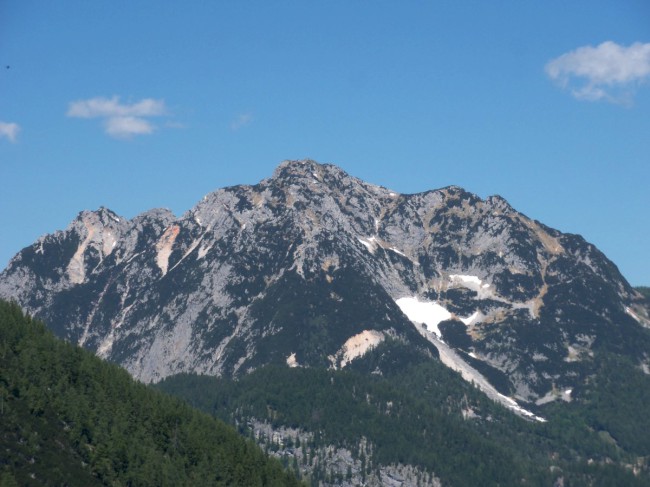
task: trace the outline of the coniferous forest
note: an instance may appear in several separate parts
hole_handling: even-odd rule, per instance
[[[650,438],[639,431],[650,431],[650,423],[646,415],[650,392],[644,374],[631,365],[613,362],[617,358],[603,357],[602,375],[589,387],[579,392],[575,402],[550,404],[541,412],[549,421],[540,423],[522,419],[489,400],[478,390],[441,364],[418,359],[398,342],[381,344],[375,351],[357,362],[352,370],[339,371],[268,366],[236,380],[184,374],[166,379],[157,385],[164,390],[187,399],[194,406],[239,426],[241,434],[250,434],[249,426],[253,420],[264,420],[276,427],[293,427],[316,433],[310,439],[309,450],[317,452],[328,445],[347,448],[354,453],[361,437],[373,445],[372,459],[364,459],[370,470],[380,465],[407,463],[438,476],[443,485],[553,485],[560,481],[566,486],[650,485],[647,468],[650,451]],[[393,374],[369,374],[379,357],[390,357],[395,367]]]
[[[282,468],[280,462],[268,458],[252,441],[242,438],[234,429],[178,400],[135,381],[122,368],[103,362],[91,353],[57,339],[39,322],[24,315],[18,306],[0,300],[0,486],[49,485],[89,486],[97,485],[167,486],[236,485],[244,486],[299,485],[298,480]]]

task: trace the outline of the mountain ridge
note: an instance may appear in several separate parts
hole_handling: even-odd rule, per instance
[[[436,358],[445,344],[466,364],[472,358],[490,376],[506,376],[508,396],[530,403],[561,399],[562,393],[588,379],[598,348],[632,355],[641,367],[648,367],[647,343],[648,311],[641,298],[606,257],[578,235],[559,232],[516,211],[498,194],[483,199],[456,186],[404,195],[351,176],[338,167],[307,160],[282,162],[270,177],[254,185],[231,186],[209,193],[179,218],[166,209],[152,209],[127,221],[106,208],[80,213],[67,229],[42,238],[16,255],[0,275],[0,297],[13,299],[48,323],[57,334],[126,367],[135,377],[148,383],[182,371],[231,376],[271,363],[299,366],[341,367],[388,337],[409,343]],[[435,303],[448,313],[415,320],[398,301],[405,298],[429,306]],[[362,348],[355,344],[371,340],[375,344]]]

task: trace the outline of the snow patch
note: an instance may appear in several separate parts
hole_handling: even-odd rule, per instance
[[[464,283],[474,283],[478,285],[481,285],[482,281],[477,276],[467,275],[450,275],[449,278],[453,281],[460,281]]]
[[[484,283],[479,277],[471,275],[459,275],[453,274],[449,276],[450,281],[454,284],[460,285],[469,289],[479,292],[483,289],[484,290],[490,287],[490,283]]]
[[[546,395],[538,399],[535,404],[539,406],[547,404],[555,401],[559,399],[566,402],[570,402],[573,400],[572,395],[573,389],[569,388],[562,391],[558,391],[554,387],[553,390],[549,391]]]
[[[466,318],[460,318],[460,319],[466,326],[470,326],[471,325],[478,320],[481,315],[481,314],[478,310],[473,313],[473,314]]]
[[[394,247],[391,247],[388,249],[404,257],[406,257],[406,255],[401,251]]]
[[[421,302],[415,297],[405,297],[395,301],[402,311],[416,327],[418,331],[438,349],[441,362],[452,369],[460,373],[464,380],[475,384],[491,399],[502,404],[519,415],[535,421],[546,422],[546,420],[519,406],[515,400],[499,393],[484,376],[466,362],[449,346],[441,339],[438,324],[443,321],[451,318],[451,314],[442,306],[434,302]],[[426,324],[427,331],[421,328],[420,324]],[[476,357],[473,353],[469,355]]]
[[[364,238],[358,237],[358,241],[364,245],[368,250],[371,254],[373,254],[377,247],[376,237],[372,236],[374,237]]]
[[[410,321],[420,324],[424,324],[428,331],[435,333],[440,340],[441,338],[441,333],[437,325],[443,321],[451,319],[451,313],[438,303],[434,302],[425,302],[419,301],[417,297],[404,297],[396,300],[395,302],[404,314],[408,317]]]
[[[547,420],[541,417],[537,416],[533,413],[519,406],[515,400],[500,393],[497,393],[502,400],[505,405],[514,411],[530,419],[533,419],[539,422],[547,422]]]
[[[639,316],[634,313],[629,307],[625,307],[625,312],[638,322],[641,323],[642,323],[642,321],[639,317]]]
[[[469,275],[452,274],[448,276],[449,282],[452,287],[462,287],[473,291],[477,293],[477,299],[496,298],[495,290],[491,284],[484,281],[477,276]]]

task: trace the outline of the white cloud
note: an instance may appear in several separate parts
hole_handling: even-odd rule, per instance
[[[165,113],[164,101],[152,99],[144,99],[136,103],[130,105],[126,104],[121,104],[117,95],[109,99],[100,97],[72,102],[69,107],[67,115],[71,117],[88,118],[104,117],[129,116],[145,117],[150,116],[158,116]]]
[[[128,138],[134,135],[138,135],[149,134],[153,132],[154,128],[151,123],[144,119],[130,116],[124,117],[110,117],[105,122],[105,127],[106,133],[116,138]]]
[[[151,134],[155,129],[155,127],[147,118],[166,115],[166,108],[163,100],[159,100],[147,98],[131,104],[121,104],[118,95],[111,98],[98,97],[85,100],[80,100],[70,103],[66,116],[77,118],[103,118],[105,130],[108,135],[118,138],[128,138],[135,135]]]
[[[611,41],[606,41],[596,47],[584,46],[553,59],[545,66],[546,74],[563,88],[568,89],[576,98],[590,101],[605,100],[617,103],[626,103],[630,101],[635,88],[640,84],[650,79],[650,43],[634,43],[628,47],[619,45]]]
[[[249,124],[253,121],[253,116],[249,113],[245,113],[238,116],[231,122],[230,126],[231,130],[235,131]]]
[[[20,130],[19,124],[4,122],[0,121],[0,137],[5,137],[11,142],[16,142],[17,136]]]

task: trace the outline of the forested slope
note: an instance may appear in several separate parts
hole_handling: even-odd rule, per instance
[[[187,399],[192,405],[239,425],[243,432],[257,421],[269,422],[274,428],[290,427],[310,432],[307,457],[320,457],[326,463],[330,445],[346,448],[364,459],[368,474],[382,465],[409,464],[440,479],[443,485],[459,486],[470,485],[563,485],[567,486],[650,485],[647,469],[648,442],[645,409],[642,403],[650,391],[641,371],[608,362],[614,371],[604,364],[602,374],[591,387],[580,391],[573,403],[556,403],[537,411],[549,420],[545,423],[526,421],[489,400],[478,390],[440,364],[422,360],[398,343],[385,343],[355,364],[354,370],[339,371],[303,368],[265,367],[235,381],[204,376],[182,375],[165,379],[157,387]],[[393,361],[394,373],[379,375],[369,373],[381,360]],[[291,458],[291,450],[262,438],[267,447]],[[359,452],[360,438],[366,438],[373,455]],[[626,371],[630,382],[620,382],[616,371]],[[327,479],[326,471],[315,471],[312,480]],[[639,388],[633,398],[628,385]]]
[[[271,460],[251,441],[243,439],[229,426],[193,409],[184,403],[136,382],[123,369],[102,361],[89,352],[54,338],[43,324],[24,315],[18,306],[0,300],[0,485],[131,485],[135,486],[230,485],[252,486],[273,485],[300,485],[296,478],[285,472],[278,461]]]

